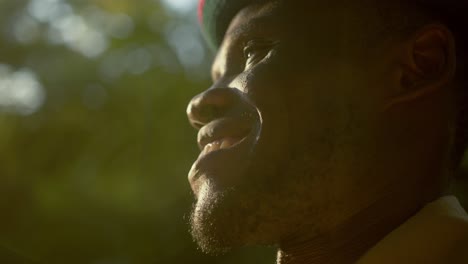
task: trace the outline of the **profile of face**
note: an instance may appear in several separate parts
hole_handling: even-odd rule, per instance
[[[255,244],[278,244],[298,233],[305,232],[311,236],[327,233],[380,200],[392,195],[395,186],[413,186],[407,175],[423,174],[426,168],[412,164],[436,164],[447,146],[442,140],[440,144],[431,143],[431,149],[423,147],[436,138],[446,135],[440,130],[430,131],[423,135],[416,133],[425,120],[416,114],[400,119],[405,106],[397,108],[388,107],[395,95],[401,94],[402,73],[395,55],[399,52],[396,39],[383,40],[368,33],[377,31],[372,10],[350,5],[335,6],[322,0],[308,6],[306,11],[288,1],[270,1],[265,4],[249,6],[238,13],[229,26],[212,67],[213,86],[192,99],[187,110],[190,123],[199,130],[198,142],[202,151],[189,172],[189,180],[196,199],[191,218],[192,234],[205,252],[216,252],[239,246]],[[411,106],[414,114],[432,102],[429,98]],[[432,115],[432,120],[438,120],[440,116]]]

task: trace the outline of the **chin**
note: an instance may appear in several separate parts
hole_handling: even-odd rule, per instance
[[[311,215],[310,203],[316,200],[311,188],[316,183],[310,175],[312,171],[318,171],[313,167],[314,161],[301,155],[295,159],[291,154],[293,150],[285,131],[278,129],[253,129],[252,135],[232,149],[200,157],[193,167],[189,177],[197,199],[192,211],[190,220],[192,236],[203,252],[215,255],[224,253],[233,248],[255,245],[273,245],[279,243],[282,237],[296,231],[298,225]],[[225,159],[228,154],[229,158]],[[316,213],[315,209],[312,214]]]
[[[272,209],[275,206],[269,206],[273,199],[252,185],[244,185],[222,190],[217,190],[215,186],[208,181],[201,186],[197,201],[193,207],[191,218],[191,232],[193,237],[203,252],[214,255],[225,253],[231,249],[249,245],[270,245],[274,243],[275,234],[270,230],[278,230],[270,227],[277,225],[271,219],[278,219]]]
[[[251,216],[253,210],[241,202],[236,188],[232,188],[223,190],[217,190],[211,182],[205,181],[198,194],[198,198],[193,207],[191,218],[191,232],[193,237],[203,252],[214,255],[224,253],[235,247],[242,246],[247,243],[246,238],[245,229],[249,230],[251,228],[245,228],[248,224],[245,220]]]
[[[191,234],[203,252],[216,255],[224,253],[233,248],[256,245],[277,245],[283,238],[295,233],[304,226],[304,219],[310,219],[307,230],[315,230],[319,233],[321,219],[327,215],[327,202],[323,200],[327,193],[312,186],[319,186],[321,181],[316,180],[327,176],[325,171],[319,172],[318,168],[311,165],[315,159],[302,157],[281,163],[264,160],[260,163],[260,155],[247,170],[245,175],[239,175],[244,180],[237,186],[226,188],[219,188],[215,180],[205,179],[201,185],[191,216]]]

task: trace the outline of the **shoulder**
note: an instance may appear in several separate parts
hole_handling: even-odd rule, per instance
[[[392,264],[396,263],[407,264],[448,264],[452,263],[457,264],[468,264],[468,216],[455,197],[444,197],[434,202],[428,204],[416,214],[384,238],[365,254],[359,263],[364,264],[376,263],[383,264]]]
[[[468,218],[465,213],[455,216],[457,217],[452,217],[450,222],[451,228],[456,234],[450,242],[449,246],[447,249],[447,253],[446,257],[447,261],[443,263],[451,264],[464,263],[462,264],[468,263]]]
[[[459,264],[457,263],[463,264],[468,263],[468,234],[462,239],[454,243],[453,246],[447,255],[447,261],[444,263],[451,264]]]

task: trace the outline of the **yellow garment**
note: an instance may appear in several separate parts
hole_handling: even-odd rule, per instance
[[[367,252],[356,264],[449,264],[453,263],[460,264],[468,264],[468,215],[454,196],[445,196],[427,205],[415,215],[388,235]]]

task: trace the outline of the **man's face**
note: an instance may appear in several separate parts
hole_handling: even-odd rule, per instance
[[[333,6],[328,3],[308,4],[307,10],[301,13],[302,8],[278,2],[271,2],[265,5],[248,7],[239,13],[232,21],[213,64],[213,86],[193,99],[188,109],[190,122],[199,129],[199,143],[204,149],[188,175],[197,200],[192,213],[192,232],[202,249],[208,252],[227,249],[231,247],[252,244],[275,244],[301,230],[306,230],[313,235],[332,229],[373,202],[390,179],[376,179],[379,170],[389,167],[382,162],[387,156],[377,149],[386,139],[385,126],[380,115],[381,105],[387,95],[386,90],[394,84],[386,74],[390,63],[386,63],[387,58],[379,53],[385,44],[365,40],[367,20],[358,18],[370,11]]]

